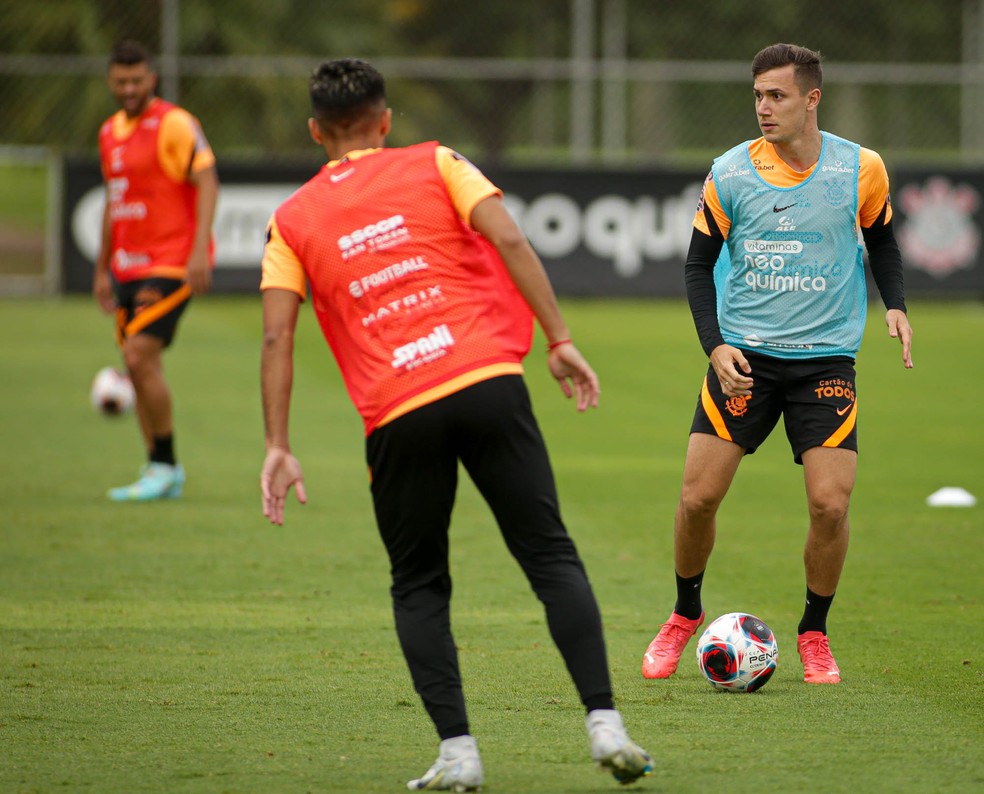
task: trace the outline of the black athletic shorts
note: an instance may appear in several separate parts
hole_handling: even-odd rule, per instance
[[[750,397],[725,397],[713,368],[709,366],[698,400],[691,431],[714,435],[737,444],[750,454],[768,437],[782,415],[795,462],[801,464],[803,451],[818,446],[857,450],[857,402],[854,361],[847,357],[831,357],[800,360],[787,360],[742,350],[751,367],[754,383]]]
[[[166,347],[172,342],[179,320],[191,297],[191,287],[182,280],[167,278],[150,278],[115,284],[115,293],[118,306],[116,322],[117,341],[121,346],[125,339],[139,333],[148,334],[161,339]]]

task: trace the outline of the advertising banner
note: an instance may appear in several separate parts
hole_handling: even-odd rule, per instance
[[[665,171],[635,172],[488,169],[485,174],[503,189],[506,205],[521,224],[543,260],[558,293],[570,295],[684,295],[683,266],[690,237],[690,228],[702,181],[703,174]],[[224,164],[220,166],[221,188],[214,227],[217,260],[213,287],[218,291],[256,291],[266,224],[275,207],[316,172],[318,165],[248,165]],[[68,291],[88,291],[91,287],[92,267],[97,254],[104,196],[97,162],[69,161],[65,167],[63,286]]]
[[[488,169],[485,174],[504,191],[505,202],[541,257],[558,294],[572,296],[680,297],[684,295],[684,264],[704,173],[663,169],[607,170],[559,169]],[[905,263],[907,294],[984,296],[984,255],[981,240],[984,223],[984,171],[935,169],[901,169],[893,174],[892,190],[895,227]],[[251,292],[257,290],[266,223],[278,204],[318,171],[319,164],[225,164],[220,165],[221,190],[215,219],[216,263],[214,290],[221,292]],[[104,194],[97,162],[72,160],[65,162],[62,250],[63,288],[71,292],[91,290],[93,264],[98,250]]]

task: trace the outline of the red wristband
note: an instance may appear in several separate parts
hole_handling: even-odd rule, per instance
[[[548,344],[548,352],[551,352],[560,346],[566,344],[572,343],[572,338],[565,338]]]

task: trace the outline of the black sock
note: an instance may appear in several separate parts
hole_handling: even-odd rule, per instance
[[[155,436],[153,440],[153,448],[150,454],[150,462],[168,464],[172,466],[176,464],[176,459],[174,454],[173,433],[165,436]]]
[[[686,579],[676,574],[677,599],[674,612],[690,620],[695,620],[699,618],[702,611],[701,590],[704,573],[703,571],[695,576]]]
[[[798,628],[798,633],[802,634],[809,631],[818,631],[826,635],[826,619],[835,594],[828,596],[819,596],[807,588],[805,608],[803,616]]]

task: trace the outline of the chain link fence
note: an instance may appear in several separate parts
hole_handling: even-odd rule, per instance
[[[104,82],[107,51],[118,37],[140,38],[160,55],[161,93],[197,113],[219,154],[238,157],[294,157],[308,154],[306,77],[322,58],[356,55],[376,61],[388,77],[396,120],[394,144],[438,136],[481,160],[576,162],[659,162],[703,159],[755,133],[748,63],[759,48],[775,41],[793,41],[821,50],[827,61],[822,125],[894,157],[981,157],[984,150],[984,2],[980,0],[867,0],[831,0],[819,5],[772,0],[721,0],[703,5],[656,0],[511,0],[470,4],[447,0],[301,0],[222,2],[215,0],[83,0],[30,4],[7,1],[0,30],[0,143],[50,146],[91,153],[98,124],[115,109]]]
[[[671,0],[505,0],[470,4],[455,0],[251,0],[67,0],[32,4],[0,0],[0,173],[9,187],[0,189],[0,273],[19,272],[35,255],[10,256],[3,240],[31,233],[39,246],[44,234],[46,176],[38,176],[38,151],[95,157],[97,126],[116,109],[105,83],[106,57],[119,38],[141,39],[158,55],[159,93],[197,114],[220,161],[318,161],[322,153],[307,139],[307,76],[322,59],[354,55],[372,60],[386,74],[394,119],[391,146],[438,138],[482,164],[631,167],[646,165],[705,167],[713,156],[758,133],[753,111],[749,63],[759,48],[780,40],[820,49],[826,64],[820,126],[880,151],[889,164],[940,162],[984,164],[984,0],[829,0],[822,4],[767,0],[717,0],[713,3],[682,3]]]

